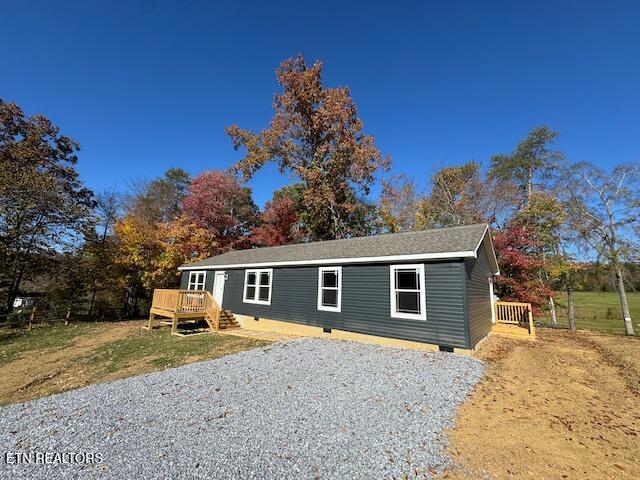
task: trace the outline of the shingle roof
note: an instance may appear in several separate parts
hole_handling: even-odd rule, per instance
[[[317,264],[327,260],[343,260],[345,264],[357,258],[359,262],[374,261],[381,257],[392,257],[408,255],[442,258],[473,256],[487,229],[486,223],[446,228],[344,239],[232,251],[194,263],[184,265],[180,268],[251,266],[256,265]]]

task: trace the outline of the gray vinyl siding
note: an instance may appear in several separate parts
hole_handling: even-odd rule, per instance
[[[325,328],[332,328],[367,334],[417,341],[462,348],[468,348],[465,312],[464,261],[425,263],[427,321],[393,318],[390,314],[390,264],[342,265],[342,312],[317,311],[318,266],[297,267],[273,267],[271,305],[243,303],[244,269],[225,270],[228,275],[224,288],[223,308],[238,314],[287,321]],[[207,288],[212,291],[213,270],[208,270],[207,275]]]
[[[491,271],[484,244],[478,250],[478,256],[474,259],[468,259],[465,261],[467,300],[468,321],[469,325],[470,347],[474,346],[489,333],[492,327],[491,314],[491,306],[489,284],[489,278]]]

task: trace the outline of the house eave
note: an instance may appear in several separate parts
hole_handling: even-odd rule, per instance
[[[438,253],[401,255],[369,257],[333,258],[329,259],[307,260],[235,264],[203,265],[186,265],[177,268],[181,271],[198,270],[210,270],[239,268],[301,266],[326,265],[338,265],[368,263],[386,263],[410,261],[423,260],[437,260],[452,259],[473,258],[477,258],[477,247],[475,251],[444,252]]]

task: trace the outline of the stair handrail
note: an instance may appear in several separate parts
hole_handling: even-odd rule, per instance
[[[205,298],[205,313],[213,319],[214,325],[214,330],[218,332],[220,325],[220,314],[222,309],[213,296],[209,291],[206,291]]]

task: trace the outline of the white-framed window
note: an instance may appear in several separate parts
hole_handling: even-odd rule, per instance
[[[243,299],[244,303],[253,303],[270,305],[271,301],[272,279],[273,273],[273,269],[253,269],[251,270],[245,270],[245,277]]]
[[[426,304],[425,285],[424,264],[413,264],[411,265],[390,265],[390,289],[391,317],[409,319],[426,320]]]
[[[188,290],[205,290],[205,285],[206,271],[192,271],[189,273]]]
[[[342,267],[319,267],[318,272],[318,295],[317,310],[341,312],[342,271]]]

